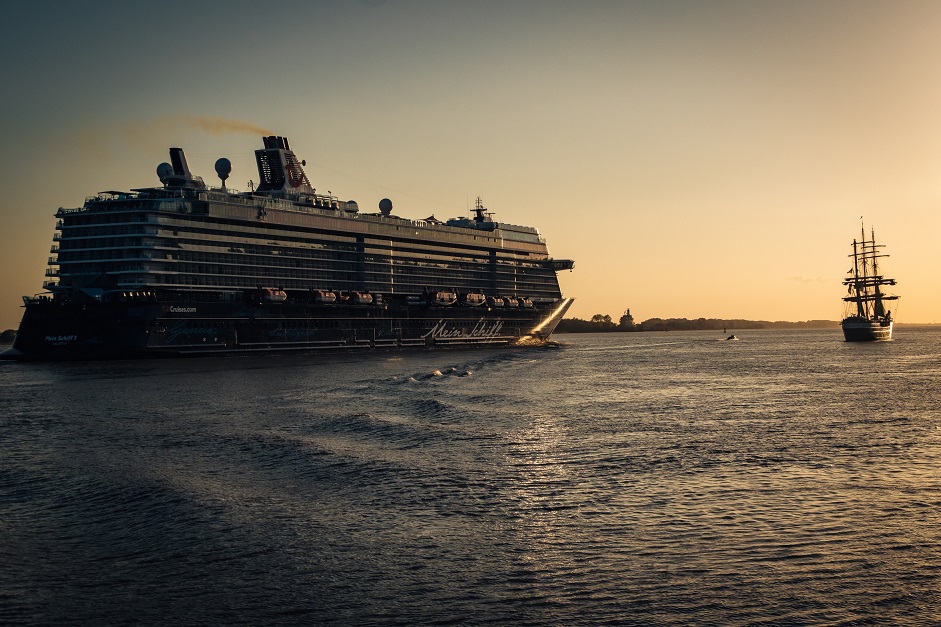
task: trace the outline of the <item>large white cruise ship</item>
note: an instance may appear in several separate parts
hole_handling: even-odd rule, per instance
[[[562,296],[556,273],[573,267],[573,261],[552,259],[537,229],[494,221],[479,200],[471,218],[405,220],[393,214],[391,201],[382,198],[375,213],[360,212],[359,204],[316,192],[285,137],[269,136],[255,153],[260,184],[249,192],[237,193],[224,187],[232,165],[223,157],[215,163],[221,186],[212,188],[190,171],[182,149],[170,148],[170,161],[156,168],[162,186],[98,193],[77,209],[60,208],[44,293],[24,298],[25,312],[10,356],[26,359],[78,359],[290,350],[431,348],[541,343],[549,337],[573,300]]]

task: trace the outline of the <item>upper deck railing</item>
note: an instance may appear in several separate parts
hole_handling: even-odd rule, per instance
[[[175,188],[150,188],[122,192],[110,191],[87,197],[83,207],[75,208],[60,207],[56,213],[57,217],[75,213],[98,210],[113,203],[116,208],[123,208],[124,203],[135,201],[135,211],[142,208],[139,203],[149,201],[154,204],[144,208],[153,210],[170,209],[164,206],[167,202],[185,203],[189,201],[210,202],[249,207],[272,211],[296,212],[359,220],[379,224],[400,224],[404,226],[414,226],[443,233],[452,233],[456,230],[478,234],[493,232],[471,226],[456,225],[418,219],[414,220],[390,215],[359,213],[358,205],[353,201],[341,201],[333,195],[303,194],[295,198],[279,198],[260,194],[240,192],[236,190],[211,187],[203,190]],[[546,240],[535,228],[505,223],[495,223],[503,239],[533,243],[545,244]],[[179,204],[172,208],[176,210],[186,205]]]

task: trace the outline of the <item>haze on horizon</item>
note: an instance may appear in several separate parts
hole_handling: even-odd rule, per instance
[[[0,117],[3,243],[0,252],[0,330],[18,327],[22,295],[41,292],[58,207],[77,207],[97,191],[158,185],[155,169],[172,145],[184,148],[192,171],[217,186],[212,163],[224,155],[234,164],[228,187],[243,189],[256,177],[253,154],[265,133],[288,136],[314,186],[373,211],[382,197],[392,198],[397,215],[414,218],[464,216],[479,194],[497,220],[539,227],[554,257],[575,259],[575,271],[559,274],[564,294],[577,299],[568,316],[620,315],[628,306],[636,319],[686,317],[798,320],[839,319],[851,240],[859,234],[860,216],[887,248],[883,271],[898,280],[899,323],[940,322],[941,288],[936,253],[941,226],[941,3],[930,1],[753,2],[749,1],[567,2],[465,2],[416,0],[189,3],[174,0],[143,6],[106,2],[89,5],[19,3],[6,8],[2,79],[6,107]]]

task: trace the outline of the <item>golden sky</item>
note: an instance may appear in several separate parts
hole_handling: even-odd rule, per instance
[[[4,15],[9,28],[0,42],[4,108],[0,117],[1,244],[0,329],[17,327],[22,295],[41,291],[58,206],[77,207],[94,192],[158,185],[155,169],[172,145],[184,148],[192,171],[216,185],[213,162],[224,155],[234,164],[228,186],[243,190],[256,176],[253,155],[264,132],[288,136],[314,186],[372,210],[387,196],[403,218],[464,216],[478,194],[499,221],[536,226],[547,237],[553,257],[576,259],[575,271],[559,274],[564,294],[577,298],[569,316],[611,315],[616,319],[628,306],[636,318],[700,317],[792,320],[839,319],[850,245],[863,219],[887,247],[883,271],[898,280],[900,322],[941,322],[941,285],[936,254],[941,233],[941,2],[852,1],[630,2],[338,0],[329,2],[207,3],[163,2],[144,6],[18,3]]]

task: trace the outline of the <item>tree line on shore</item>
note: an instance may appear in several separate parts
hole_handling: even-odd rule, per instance
[[[732,320],[699,318],[691,320],[684,318],[674,318],[668,319],[652,318],[636,324],[628,309],[616,323],[610,315],[596,314],[589,320],[574,318],[562,319],[555,332],[567,333],[596,332],[680,331],[699,330],[773,329],[791,329],[832,328],[838,326],[839,322],[827,320],[811,320],[799,322],[777,321],[759,321],[736,319]]]

